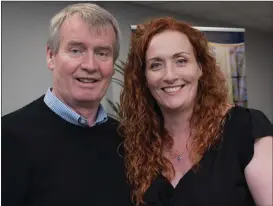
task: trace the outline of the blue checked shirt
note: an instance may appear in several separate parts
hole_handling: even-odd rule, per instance
[[[80,126],[82,126],[89,127],[87,119],[80,115],[74,111],[60,100],[51,92],[51,88],[48,88],[48,89],[45,95],[44,100],[45,104],[53,111],[62,118],[67,121],[71,123]],[[101,104],[100,105],[97,114],[96,120],[94,125],[93,126],[106,122],[108,119],[108,117]]]

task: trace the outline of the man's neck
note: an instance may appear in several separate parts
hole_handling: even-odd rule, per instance
[[[86,107],[78,105],[74,108],[70,106],[73,110],[86,119],[87,119],[88,123],[89,126],[93,126],[95,124],[98,110],[99,109],[99,105],[95,107]]]
[[[98,110],[99,108],[100,103],[90,102],[80,102],[66,101],[52,89],[53,90],[51,90],[54,95],[65,104],[73,110],[78,114],[86,119],[87,119],[88,123],[89,126],[93,126],[95,124]]]

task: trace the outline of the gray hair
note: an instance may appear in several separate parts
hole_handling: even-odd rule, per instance
[[[61,27],[63,23],[67,18],[77,14],[81,17],[83,21],[87,22],[90,26],[94,26],[98,28],[106,27],[110,25],[112,26],[114,30],[116,35],[116,39],[114,47],[114,57],[115,61],[118,58],[120,50],[120,42],[121,34],[118,23],[115,17],[106,10],[95,4],[87,3],[79,3],[73,4],[68,6],[63,9],[52,18],[50,22],[49,33],[49,37],[47,43],[48,47],[55,53],[57,53],[59,48],[60,41],[59,32]]]

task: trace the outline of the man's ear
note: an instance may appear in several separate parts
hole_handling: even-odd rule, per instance
[[[52,48],[51,50],[47,44],[46,49],[46,51],[47,65],[50,70],[53,70],[55,66],[54,55],[53,50],[52,52]]]

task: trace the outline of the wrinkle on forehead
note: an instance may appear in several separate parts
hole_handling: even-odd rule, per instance
[[[74,15],[67,17],[68,18],[64,21],[63,26],[68,28],[72,30],[77,30],[79,26],[79,24],[83,23],[88,26],[89,29],[92,35],[105,36],[110,35],[109,32],[109,30],[113,30],[114,34],[115,33],[112,25],[109,21],[106,21],[100,18],[94,19],[87,19],[77,14],[75,15]]]

